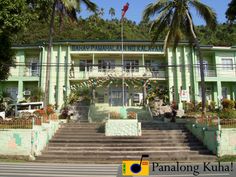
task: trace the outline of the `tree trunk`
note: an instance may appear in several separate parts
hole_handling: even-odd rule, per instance
[[[146,100],[147,94],[146,89],[146,85],[144,85],[143,88],[143,106],[147,105],[146,104]]]
[[[45,96],[44,103],[45,106],[49,104],[49,100],[50,88],[49,89],[50,85],[49,83],[50,81],[50,73],[51,57],[51,51],[53,39],[54,28],[54,24],[55,18],[56,8],[57,0],[54,0],[52,12],[50,21],[49,38],[48,44],[47,57],[46,74],[45,92]]]
[[[205,85],[204,69],[203,56],[202,58],[202,53],[200,49],[200,45],[198,39],[194,39],[195,41],[196,46],[199,58],[200,68],[200,72],[201,84],[201,88],[202,104],[202,115],[205,116],[206,114],[206,95],[205,90],[206,92]]]
[[[200,47],[200,45],[195,32],[193,28],[193,22],[189,14],[188,10],[186,10],[186,14],[188,18],[190,25],[191,33],[192,33],[198,54],[200,65],[200,72],[201,82],[201,86],[202,90],[201,88],[202,102],[202,115],[205,116],[206,114],[206,100],[205,85],[204,70],[204,66],[202,54]]]

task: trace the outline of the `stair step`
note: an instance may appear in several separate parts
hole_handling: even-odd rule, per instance
[[[122,143],[118,142],[119,143],[105,143],[101,142],[97,143],[85,143],[81,142],[77,143],[69,143],[51,142],[48,147],[82,147],[86,146],[93,147],[122,147],[131,146],[148,147],[146,146],[153,147],[163,147],[168,146],[172,147],[181,146],[190,146],[192,147],[198,145],[202,145],[198,142],[184,143],[176,142],[178,143],[168,143],[170,142],[164,143],[151,143],[149,142],[141,144],[139,142],[133,143],[126,142]]]
[[[88,134],[86,135],[79,135],[81,134],[76,135],[72,135],[56,134],[54,137],[54,139],[82,139],[93,139],[98,138],[111,139],[169,139],[167,138],[174,139],[179,139],[192,138],[196,138],[192,135],[160,135],[144,135],[136,137],[137,136],[118,137],[120,136],[112,137],[108,137],[103,134],[96,134],[92,136]]]
[[[93,156],[61,156],[49,155],[45,155],[43,156],[39,156],[38,158],[39,162],[40,160],[44,160],[48,162],[57,162],[57,163],[63,160],[63,164],[64,163],[67,161],[73,161],[77,163],[91,162],[96,163],[117,163],[122,164],[120,163],[124,160],[138,160],[140,159],[140,155],[132,156],[129,155],[125,156],[110,156],[106,157],[102,156],[100,158]],[[212,155],[191,155],[191,156],[187,154],[186,156],[184,155],[175,156],[171,155],[167,155],[159,156],[155,157],[151,156],[148,158],[149,161],[154,162],[169,161],[167,162],[179,161],[184,160],[182,161],[191,160],[198,160],[200,161],[205,160],[209,161],[207,160],[215,161],[216,159],[216,157]]]
[[[57,151],[66,150],[70,151],[83,150],[97,150],[101,151],[105,150],[128,151],[139,150],[139,151],[156,150],[201,150],[206,148],[203,146],[192,146],[194,147],[186,146],[180,146],[172,147],[168,146],[158,147],[144,147],[138,146],[140,147],[134,146],[136,147],[132,146],[118,147],[117,146],[113,147],[91,147],[84,146],[80,147],[48,147],[47,150],[59,150]]]
[[[44,155],[67,155],[76,156],[78,155],[83,156],[87,156],[91,155],[95,157],[96,156],[102,156],[106,155],[106,156],[133,155],[137,155],[148,154],[152,156],[162,156],[164,152],[164,155],[170,155],[177,156],[180,154],[203,154],[209,154],[209,150],[202,149],[200,150],[191,150],[187,149],[179,150],[181,149],[173,150],[158,150],[136,151],[135,150],[131,151],[116,151],[110,150],[104,151],[106,150],[100,151],[99,149],[97,150],[79,150],[71,151],[73,150],[67,151],[63,150],[57,151],[59,150],[46,150],[48,151],[44,152]]]
[[[37,162],[44,162],[83,163],[121,163],[122,160],[127,159],[140,159],[142,154],[149,154],[150,156],[149,160],[158,162],[183,161],[215,161],[217,156],[211,155],[210,151],[205,148],[186,128],[183,124],[165,123],[146,123],[148,122],[142,123],[142,136],[137,137],[133,136],[119,137],[106,137],[104,131],[104,124],[81,122],[72,123],[64,124],[63,126],[49,142],[49,143],[43,152],[42,156],[37,157]]]

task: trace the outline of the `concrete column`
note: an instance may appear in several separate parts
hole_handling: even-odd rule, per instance
[[[221,81],[217,81],[217,93],[218,97],[217,102],[218,108],[220,105],[220,101],[222,97],[222,88]]]
[[[144,66],[146,65],[145,64],[145,56],[146,55],[142,54],[142,65],[143,67],[138,70],[142,70],[145,74],[146,70]]]
[[[168,80],[169,98],[169,103],[171,104],[174,100],[173,92],[174,86],[174,69],[171,67],[167,67],[166,72],[167,70],[168,75],[167,79],[168,78],[167,82]],[[174,58],[173,53],[169,51],[169,48],[167,48],[167,57],[166,55],[167,59],[168,65],[172,65],[174,62],[173,63]]]
[[[59,108],[59,85],[60,71],[60,67],[61,53],[61,46],[59,46],[58,50],[57,59],[56,64],[57,62],[57,67],[56,82],[56,88],[55,93],[56,91],[55,95],[56,93],[56,105],[58,110]]]
[[[190,48],[190,58],[191,56],[190,63],[190,68],[191,72],[190,75],[191,81],[190,79],[191,86],[190,84],[191,88],[191,94],[192,92],[191,97],[192,95],[191,100],[191,101],[195,102],[196,100],[196,93],[195,89],[196,85],[195,82],[196,84],[196,76],[195,72],[196,70],[194,66],[195,61],[194,60],[194,52],[193,48]]]
[[[93,52],[92,57],[92,64],[95,65],[95,54]],[[92,66],[92,71],[95,72],[93,71],[98,71],[98,66]]]
[[[217,99],[218,95],[217,88],[217,83],[214,82],[213,89],[213,98],[214,102],[218,103],[217,102],[218,98]]]
[[[19,62],[21,63],[25,63],[25,54],[23,50],[22,49],[19,53]],[[24,76],[25,66],[23,65],[24,66],[19,66],[19,77],[23,77]]]
[[[145,56],[146,55],[142,54],[142,64],[144,67],[145,63]]]
[[[182,57],[183,55],[182,62],[182,66],[183,64],[182,70],[183,68],[182,73],[182,86],[183,90],[188,90],[187,86],[186,75],[186,65],[185,67],[186,61],[186,57],[187,59],[185,52],[186,54],[186,50],[184,46],[183,47],[182,53],[183,51]]]
[[[23,94],[23,90],[24,92],[23,87],[23,82],[24,81],[20,80],[18,82],[18,89],[17,102],[21,101],[24,97]]]

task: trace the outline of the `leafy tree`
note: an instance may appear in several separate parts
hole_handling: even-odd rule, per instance
[[[15,35],[26,26],[30,18],[29,17],[29,9],[27,5],[25,0],[1,0],[0,3],[0,56],[0,80],[5,80],[7,79],[9,75],[10,67],[14,66],[15,62],[13,58],[14,54],[13,50],[11,48],[11,44],[12,38]]]
[[[215,29],[216,25],[217,25],[216,16],[215,12],[208,6],[202,3],[198,0],[158,0],[154,3],[149,4],[145,9],[143,17],[144,19],[158,15],[152,23],[150,30],[155,32],[152,40],[155,41],[158,39],[161,32],[166,31],[167,33],[164,42],[164,49],[166,52],[167,46],[173,45],[173,51],[175,51],[180,40],[185,36],[190,42],[190,43],[194,43],[196,48],[199,59],[200,65],[201,84],[202,90],[202,112],[205,116],[206,108],[206,101],[204,71],[204,67],[202,55],[200,48],[199,40],[198,40],[195,27],[193,22],[192,17],[190,10],[192,6],[205,21],[207,26],[211,29]]]
[[[236,0],[232,0],[229,4],[228,6],[229,6],[226,12],[226,18],[231,22],[235,21],[236,19]]]
[[[73,20],[77,20],[77,13],[81,11],[81,3],[85,4],[88,10],[95,11],[97,10],[97,8],[96,4],[95,4],[89,0],[31,0],[30,3],[32,4],[32,8],[36,11],[38,11],[40,15],[38,16],[44,19],[50,19],[48,41],[47,57],[46,78],[45,93],[46,93],[44,102],[46,103],[44,104],[48,104],[49,100],[49,91],[50,73],[51,53],[53,39],[54,31],[54,27],[56,15],[59,14],[60,24],[61,27],[64,17],[67,17]],[[45,7],[45,3],[47,6],[46,8],[49,10],[44,11]]]
[[[111,16],[111,20],[116,14],[115,9],[112,7],[109,9],[109,15]]]
[[[37,102],[42,100],[44,96],[44,93],[42,89],[38,87],[36,87],[32,89],[31,92],[30,101],[33,102]]]

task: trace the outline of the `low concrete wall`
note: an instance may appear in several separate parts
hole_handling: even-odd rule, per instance
[[[46,146],[48,142],[59,128],[59,121],[50,121],[49,123],[45,123],[40,126],[34,126],[33,129],[0,129],[0,155],[4,155],[23,156],[28,156],[33,157],[41,154],[42,151]]]
[[[31,154],[31,142],[32,130],[30,129],[7,129],[1,130],[0,128],[0,155],[13,155],[30,156]]]
[[[228,129],[224,128],[226,129],[221,129],[220,132],[219,147],[219,151],[218,149],[220,156],[229,155],[236,155],[236,128],[226,128]]]
[[[202,125],[201,125],[194,123],[189,123],[185,125],[192,133],[193,134],[208,148],[212,153],[218,155],[216,156],[232,155],[236,155],[236,130],[235,128],[233,129],[224,128],[219,130],[217,128],[213,128]]]
[[[124,119],[120,120],[108,119],[105,126],[105,135],[108,136],[141,136],[141,123],[139,123],[137,119],[135,120]]]
[[[206,126],[201,125],[197,124],[193,124],[189,123],[191,124],[186,124],[186,126],[192,133],[193,134],[214,154],[217,154],[217,145],[218,147],[217,138],[217,129],[215,128],[206,128]]]

